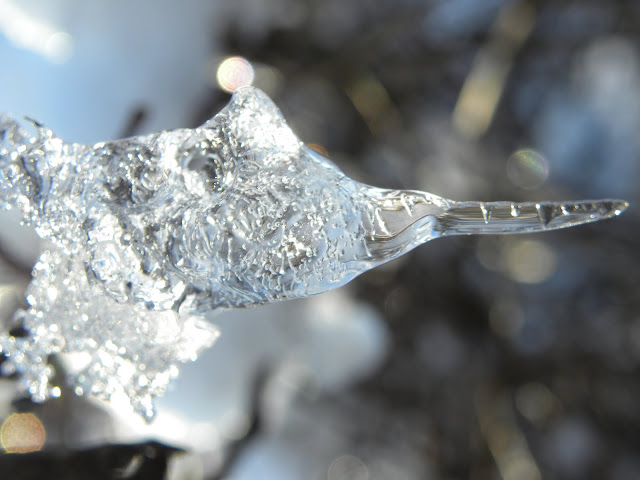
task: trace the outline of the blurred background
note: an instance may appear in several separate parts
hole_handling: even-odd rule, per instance
[[[318,297],[216,316],[223,335],[214,347],[184,369],[169,393],[158,401],[159,413],[154,423],[62,389],[60,397],[38,406],[17,395],[17,379],[7,373],[0,380],[0,474],[7,478],[93,478],[393,480],[434,479],[640,479],[640,293],[639,219],[640,141],[640,1],[493,0],[314,0],[156,1],[0,0],[0,110],[38,119],[66,140],[89,143],[160,130],[201,124],[224,106],[235,87],[251,83],[269,93],[301,139],[333,160],[353,178],[382,187],[419,189],[459,200],[551,200],[613,197],[631,201],[631,208],[616,220],[535,236],[453,238],[435,241],[360,277],[345,288]],[[0,219],[0,314],[6,320],[19,305],[39,248],[37,237],[5,212]]]

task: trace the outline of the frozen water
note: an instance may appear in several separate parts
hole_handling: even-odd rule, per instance
[[[255,88],[238,89],[228,106],[200,128],[175,130],[93,145],[66,143],[40,124],[0,115],[0,201],[5,208],[17,208],[48,244],[35,268],[27,296],[29,308],[16,314],[15,323],[21,322],[30,335],[22,338],[0,333],[0,348],[21,375],[26,389],[34,400],[42,401],[52,395],[53,370],[48,361],[53,357],[76,392],[128,403],[147,418],[153,417],[153,397],[162,394],[181,363],[193,359],[216,340],[217,330],[203,319],[204,314],[218,309],[245,307],[320,293],[345,284],[360,273],[392,259],[433,238],[454,234],[539,232],[612,217],[626,209],[626,202],[615,200],[552,203],[456,202],[423,192],[386,190],[363,185],[345,176],[335,165],[300,142],[267,96]]]

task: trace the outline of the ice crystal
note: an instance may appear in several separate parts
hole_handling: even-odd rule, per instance
[[[41,124],[0,115],[0,202],[4,208],[20,208],[26,220],[48,243],[35,268],[27,294],[28,309],[17,312],[14,319],[29,333],[25,338],[0,333],[0,349],[20,375],[32,400],[43,401],[52,395],[53,363],[66,373],[67,381],[77,394],[89,394],[112,400],[124,400],[149,419],[153,416],[153,397],[162,394],[181,363],[193,359],[217,338],[218,330],[204,319],[204,314],[218,309],[245,307],[324,292],[344,284],[362,272],[394,258],[431,239],[452,234],[533,232],[569,226],[615,216],[626,208],[626,202],[613,200],[553,203],[455,202],[425,192],[385,190],[361,184],[345,176],[334,164],[299,141],[268,97],[254,87],[239,89],[225,109],[199,128],[169,131],[88,146],[63,142]]]

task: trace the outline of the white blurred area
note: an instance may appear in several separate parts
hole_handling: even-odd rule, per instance
[[[117,137],[134,109],[140,106],[148,106],[151,113],[143,128],[147,131],[184,126],[191,108],[196,106],[209,81],[207,60],[213,56],[215,24],[220,3],[206,1],[192,2],[189,8],[170,0],[150,2],[55,0],[0,0],[0,56],[2,67],[0,82],[0,103],[3,111],[32,117],[51,127],[61,137],[71,141],[92,143]]]
[[[290,409],[300,391],[338,391],[369,375],[384,359],[388,338],[382,319],[369,308],[354,301],[346,289],[304,301],[284,303],[258,309],[226,313],[215,318],[222,331],[221,340],[194,363],[185,366],[170,392],[158,401],[158,417],[149,426],[132,413],[97,402],[73,399],[65,390],[53,406],[43,405],[37,411],[47,433],[44,448],[86,448],[93,445],[156,439],[197,453],[197,471],[204,475],[215,470],[227,443],[244,435],[251,413],[251,393],[258,374],[268,377],[262,409],[268,419],[267,432],[276,432],[274,438],[263,438],[255,445],[262,475],[256,477],[251,463],[238,465],[240,478],[301,478],[287,461],[324,458],[327,463],[343,454],[338,445],[320,441],[313,451],[296,444],[297,437],[277,434],[286,431]],[[117,138],[136,108],[145,107],[149,112],[140,133],[184,126],[189,122],[188,114],[198,109],[198,100],[214,83],[211,66],[226,56],[215,50],[216,22],[224,21],[219,2],[203,1],[189,3],[189,8],[172,0],[149,2],[56,0],[0,1],[0,111],[32,117],[44,123],[65,140],[89,143]],[[30,230],[19,227],[19,220],[3,211],[0,217],[0,240],[5,250],[27,265],[37,258],[38,240]],[[8,379],[0,382],[0,418],[4,419],[13,409],[8,405],[16,387]],[[253,78],[253,70],[248,80],[246,72],[230,79],[217,79],[225,90]],[[4,276],[0,280],[8,287],[17,285],[14,277]]]
[[[272,478],[280,480],[301,478],[315,462],[319,468],[349,445],[341,445],[340,417],[344,412],[309,411],[304,401],[332,392],[338,393],[373,373],[383,360],[388,347],[388,337],[382,318],[369,307],[352,299],[347,288],[309,299],[275,304],[254,309],[221,313],[212,320],[221,327],[222,335],[215,345],[200,356],[196,362],[184,365],[179,376],[166,395],[157,401],[158,415],[149,426],[137,415],[122,410],[113,412],[116,420],[109,433],[86,430],[87,438],[80,439],[80,444],[119,441],[142,441],[151,437],[194,453],[207,471],[215,470],[227,444],[245,436],[253,415],[258,413],[264,422],[262,434],[247,455],[247,465],[241,463],[235,467],[248,473],[233,478]],[[256,393],[255,384],[261,375],[266,376],[265,385]],[[301,430],[312,445],[299,443]],[[258,404],[259,412],[254,411],[255,394],[259,394]],[[262,473],[258,475],[251,465],[257,462]]]

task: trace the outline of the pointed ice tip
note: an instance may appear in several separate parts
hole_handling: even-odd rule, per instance
[[[612,201],[613,205],[613,211],[615,215],[619,215],[623,213],[629,206],[629,202],[622,200],[614,200]]]

